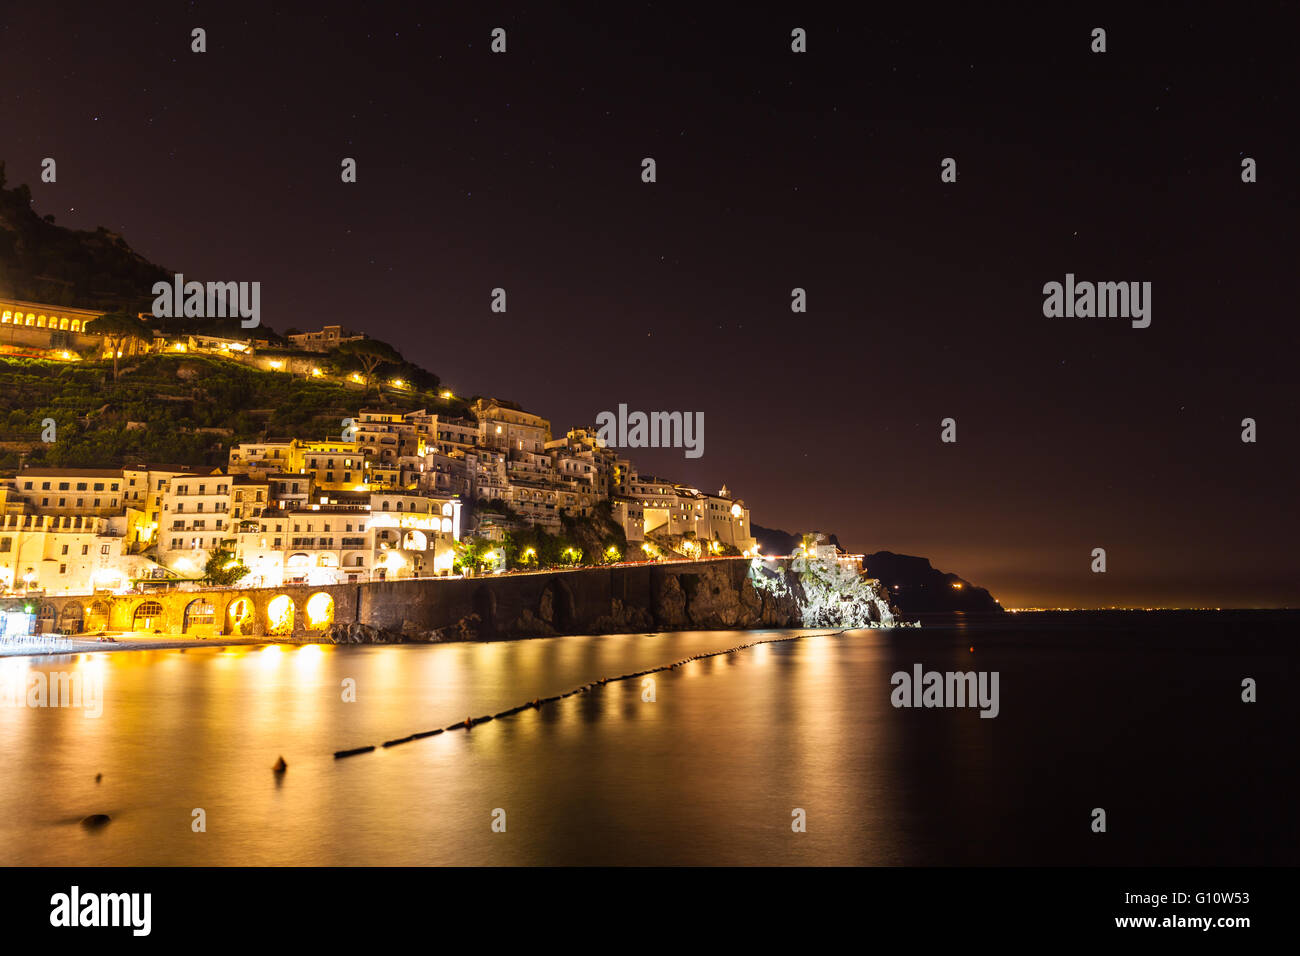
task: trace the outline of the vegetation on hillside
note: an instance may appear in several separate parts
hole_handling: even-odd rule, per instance
[[[362,405],[399,410],[427,407],[431,411],[461,416],[469,413],[463,401],[413,389],[365,395],[357,388],[279,372],[263,371],[219,358],[176,354],[153,354],[123,359],[119,377],[114,381],[111,362],[62,362],[0,357],[0,469],[11,471],[22,464],[58,467],[113,467],[132,462],[224,466],[232,443],[269,438],[340,439],[345,418],[353,418]],[[41,442],[44,419],[56,422],[56,441]]]
[[[561,531],[555,535],[537,527],[521,527],[506,533],[503,542],[496,543],[477,538],[469,538],[461,542],[456,562],[456,570],[489,571],[501,569],[503,560],[506,570],[524,570],[608,564],[628,559],[643,560],[644,554],[628,555],[628,543],[622,527],[613,520],[609,501],[601,501],[592,516],[571,516],[561,513]],[[472,506],[475,513],[485,512],[513,516],[513,511],[498,500],[481,499]]]

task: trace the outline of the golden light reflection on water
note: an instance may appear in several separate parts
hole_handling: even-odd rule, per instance
[[[759,634],[716,632],[424,646],[358,647],[265,645],[84,655],[61,666],[99,670],[105,681],[105,712],[90,731],[57,712],[26,711],[6,716],[0,731],[0,763],[20,769],[0,780],[0,862],[40,863],[349,864],[742,861],[755,840],[775,840],[765,853],[775,862],[808,862],[815,851],[855,860],[825,824],[851,828],[880,809],[880,794],[862,800],[845,790],[844,773],[871,759],[876,745],[872,714],[857,703],[862,681],[887,680],[865,637],[852,667],[845,669],[843,640],[826,636],[759,646],[652,674],[655,700],[645,700],[645,678],[615,682],[506,718],[336,762],[333,751],[383,741],[490,714],[599,680],[754,640]],[[823,827],[803,844],[786,841],[791,807],[804,805]],[[507,808],[516,839],[492,841],[485,821],[498,805]],[[114,822],[95,838],[67,824],[93,812],[108,812]],[[209,833],[191,840],[188,814],[197,805],[208,810]],[[4,666],[59,669],[53,660],[13,659]],[[356,703],[342,699],[345,678],[357,681]],[[50,838],[37,842],[5,839],[30,830]],[[269,768],[281,755],[290,769],[278,777]]]

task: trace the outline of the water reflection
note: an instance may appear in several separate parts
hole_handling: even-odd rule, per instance
[[[1259,710],[1245,735],[1240,713],[1181,707],[1176,695],[1157,706],[1132,688],[1200,686],[1224,670],[1223,648],[1124,657],[1131,673],[1111,667],[1122,647],[1036,643],[1021,633],[981,634],[973,656],[969,628],[909,634],[867,631],[765,644],[652,674],[653,700],[642,678],[616,682],[502,719],[341,760],[331,754],[490,714],[598,680],[745,643],[762,635],[728,632],[550,639],[486,644],[381,647],[237,646],[0,660],[0,674],[74,673],[102,678],[103,715],[92,720],[70,708],[5,707],[0,717],[0,862],[12,864],[749,864],[866,864],[1084,861],[1122,847],[1122,862],[1174,862],[1195,845],[1178,819],[1154,819],[1100,851],[1070,814],[1096,804],[1098,791],[1131,817],[1153,791],[1161,806],[1186,805],[1190,829],[1209,805],[1236,827],[1215,861],[1271,859],[1295,850],[1295,830],[1251,833],[1252,819],[1274,819],[1252,791],[1253,818],[1237,790],[1281,759],[1265,745],[1296,715]],[[889,703],[889,676],[918,662],[938,670],[992,668],[1002,672],[1003,711],[994,721],[969,710],[895,710]],[[1163,721],[1157,778],[1123,748],[1134,722]],[[1203,746],[1212,746],[1222,772],[1209,779],[1186,776]],[[113,823],[93,833],[75,825],[91,813],[108,813]],[[207,833],[192,832],[193,809],[206,811]],[[796,809],[807,814],[807,833],[790,828]],[[492,814],[506,811],[506,833],[492,832]],[[1253,773],[1233,779],[1235,760],[1249,761]],[[289,765],[282,776],[270,770],[281,754]],[[1268,661],[1281,680],[1288,665]]]

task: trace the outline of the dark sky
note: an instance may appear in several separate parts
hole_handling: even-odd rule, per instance
[[[1173,3],[1138,19],[1122,5],[1074,5],[1070,13],[1012,14],[977,4],[958,14],[919,4],[911,20],[798,3],[769,13],[740,5],[717,15],[646,3],[543,9],[541,4],[345,4],[335,13],[276,13],[272,4],[10,4],[0,25],[0,157],[61,225],[118,230],[142,254],[193,279],[261,281],[263,320],[279,330],[340,322],[389,341],[461,392],[499,395],[550,417],[558,433],[612,408],[704,412],[705,456],[639,451],[641,468],[714,490],[726,482],[764,526],[835,531],[849,548],[917,553],[990,589],[1007,605],[1300,605],[1297,484],[1295,18],[1280,4],[1213,12]],[[1134,330],[1125,319],[1044,318],[1042,286],[1070,272],[1083,281],[1152,281],[1152,327]],[[42,157],[57,158],[58,184],[38,181]],[[808,289],[809,313],[790,313],[792,287]],[[507,28],[508,53],[488,52],[490,30]],[[359,183],[340,183],[341,158],[356,157]],[[809,53],[789,52],[793,27],[808,30]],[[507,289],[508,313],[489,312],[490,289]],[[190,53],[192,27],[208,30],[208,53]],[[940,419],[957,419],[957,444],[940,443]],[[1259,182],[1241,183],[1241,157],[1257,159]],[[942,158],[957,159],[957,184],[939,182]],[[658,183],[641,183],[641,158],[657,159]],[[1245,416],[1258,420],[1258,443],[1239,440]],[[1094,547],[1107,549],[1107,574],[1089,571]],[[1108,53],[1089,52],[1095,26],[1106,28]]]

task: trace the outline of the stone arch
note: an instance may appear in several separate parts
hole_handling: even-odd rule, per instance
[[[412,551],[425,551],[428,547],[428,539],[424,532],[416,529],[410,529],[404,533],[401,546],[403,550]]]
[[[46,602],[41,604],[38,610],[37,621],[37,633],[47,633],[54,630],[57,617],[57,612],[53,604]]]
[[[83,629],[84,615],[83,607],[78,601],[70,601],[65,603],[59,615],[58,622],[58,632],[65,634],[72,634],[81,633]]]
[[[254,633],[256,617],[254,604],[252,599],[247,597],[241,597],[230,602],[226,610],[225,619],[225,629],[227,634],[234,636],[247,636]]]
[[[107,601],[97,600],[92,602],[84,617],[83,624],[84,629],[89,632],[105,630],[109,627],[111,607]]]
[[[148,600],[137,605],[133,613],[131,631],[150,630],[161,627],[163,623],[164,609],[158,601]]]
[[[575,604],[572,592],[567,583],[558,576],[548,581],[539,598],[538,617],[545,621],[558,630],[564,632],[572,629],[576,622]]]
[[[188,603],[184,609],[182,623],[182,633],[192,633],[197,630],[205,630],[210,631],[215,623],[215,609],[210,598],[197,598]]]
[[[304,625],[307,629],[323,631],[334,623],[335,605],[333,597],[325,591],[318,591],[310,596],[305,604],[305,620]]]
[[[295,603],[290,595],[282,593],[273,598],[266,604],[266,626],[268,635],[287,636],[293,634],[297,612]]]

